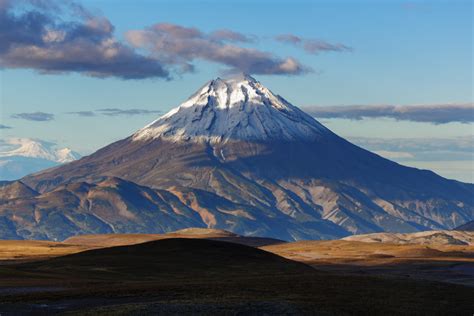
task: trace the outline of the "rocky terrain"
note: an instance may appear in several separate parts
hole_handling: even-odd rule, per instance
[[[82,234],[125,233],[164,233],[190,227],[218,227],[245,235],[263,236],[282,239],[293,239],[287,230],[303,230],[302,226],[297,220],[282,214],[276,214],[245,203],[235,202],[203,190],[183,187],[175,187],[168,190],[154,189],[113,177],[95,183],[79,182],[62,185],[51,191],[43,193],[37,192],[20,182],[5,184],[0,188],[0,196],[7,197],[0,201],[0,233],[3,239],[38,239],[63,240],[71,236]],[[345,232],[331,222],[320,220],[314,222],[310,231],[300,236],[309,238],[317,227],[321,238],[333,238]]]

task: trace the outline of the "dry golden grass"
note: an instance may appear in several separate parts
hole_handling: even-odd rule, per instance
[[[125,245],[129,245],[170,238],[226,238],[237,237],[239,236],[223,230],[212,229],[190,228],[164,234],[108,234],[82,235],[74,236],[69,238],[64,241],[65,244],[71,244],[84,245],[98,247],[108,247]]]
[[[352,241],[335,240],[331,241],[303,241],[281,244],[265,246],[260,248],[290,259],[312,264],[331,263],[336,264],[347,263],[365,265],[375,265],[391,263],[400,261],[415,260],[457,261],[468,262],[474,262],[474,246],[460,245],[432,245],[428,246],[424,245],[405,244],[375,243]]]
[[[151,241],[173,238],[208,239],[225,241],[252,246],[259,246],[273,244],[282,242],[275,239],[268,238],[248,237],[244,237],[222,230],[193,228],[173,232],[165,234],[111,234],[81,235],[72,237],[62,242],[27,240],[0,240],[0,264],[15,261],[32,261],[71,254],[91,249],[138,244]]]
[[[109,247],[135,244],[142,243],[150,241],[158,240],[166,238],[166,235],[156,234],[99,234],[95,235],[82,235],[71,237],[67,239],[62,243],[66,244],[81,245],[92,247]]]
[[[282,241],[270,238],[252,237],[245,237],[234,234],[227,231],[215,229],[193,228],[190,228],[164,234],[109,234],[87,235],[80,235],[69,238],[64,241],[65,244],[73,244],[94,247],[106,247],[130,245],[152,241],[173,238],[209,239],[218,240],[259,247],[260,246],[281,243]]]
[[[150,241],[172,238],[193,238],[212,239],[245,244],[255,246],[270,244],[259,248],[290,259],[311,264],[338,264],[377,265],[412,260],[416,261],[422,260],[474,262],[474,246],[456,245],[425,245],[378,243],[339,240],[325,241],[302,241],[286,243],[267,238],[242,237],[220,230],[190,229],[166,234],[106,234],[74,236],[62,242],[22,240],[16,240],[0,241],[0,261],[13,260],[34,260],[65,255],[80,252],[89,249],[138,244]]]
[[[398,277],[446,282],[474,286],[474,246],[454,245],[434,245],[394,244],[336,240],[334,241],[303,241],[262,247],[262,249],[290,259],[308,264],[320,270],[354,274]]]
[[[37,260],[66,255],[83,251],[91,248],[90,246],[67,244],[59,242],[44,241],[16,240],[0,240],[0,262],[23,261]]]

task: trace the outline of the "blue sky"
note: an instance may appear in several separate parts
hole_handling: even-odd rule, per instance
[[[185,27],[193,27],[208,35],[216,30],[227,29],[251,37],[253,41],[234,44],[240,47],[268,52],[281,59],[291,57],[314,70],[310,73],[294,75],[254,75],[259,81],[294,104],[301,107],[355,105],[371,106],[388,105],[431,105],[471,104],[468,114],[472,116],[473,88],[473,20],[472,1],[258,1],[108,1],[81,1],[82,5],[94,15],[106,17],[114,27],[113,38],[128,45],[126,33],[132,30],[144,30],[158,23],[168,23]],[[94,78],[75,71],[47,74],[38,73],[38,65],[22,66],[4,56],[0,78],[1,123],[12,128],[0,129],[1,137],[33,137],[56,142],[87,154],[115,140],[125,137],[160,115],[156,111],[166,111],[176,106],[205,82],[220,75],[228,65],[212,60],[194,59],[189,62],[195,67],[195,72],[179,74],[170,69],[172,79],[152,78],[126,80],[112,76],[105,78]],[[474,123],[451,122],[442,124],[395,119],[388,117],[373,117],[362,119],[323,118],[322,122],[337,133],[367,148],[406,164],[431,169],[447,177],[474,182],[474,170],[471,144],[474,133]],[[280,34],[291,34],[302,38],[349,46],[351,51],[322,51],[317,54],[311,54],[297,46],[275,40]],[[149,110],[148,114],[107,116],[96,112],[95,116],[78,116],[67,112],[94,111],[104,108],[134,109]],[[17,114],[35,112],[54,114],[54,119],[45,121],[22,120]],[[418,152],[415,146],[404,148],[402,138],[420,143]],[[146,55],[155,53],[141,46],[134,48],[137,54]],[[435,144],[445,144],[440,150]]]

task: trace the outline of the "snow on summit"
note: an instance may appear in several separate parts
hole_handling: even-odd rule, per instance
[[[144,140],[156,138],[162,138],[174,141],[192,140],[197,141],[224,142],[231,139],[240,140],[312,140],[330,131],[313,118],[271,91],[249,75],[240,75],[225,79],[218,78],[207,83],[187,100],[179,106],[137,132],[133,136],[133,140]]]

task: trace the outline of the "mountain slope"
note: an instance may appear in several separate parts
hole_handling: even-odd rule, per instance
[[[446,229],[455,227],[474,218],[474,185],[445,179],[432,172],[402,166],[352,144],[331,132],[314,119],[272,92],[249,76],[227,80],[217,79],[208,83],[183,104],[129,137],[105,147],[91,155],[65,165],[26,177],[22,181],[37,191],[45,193],[65,184],[80,181],[96,183],[111,175],[154,189],[172,190],[176,187],[207,192],[213,196],[205,207],[212,209],[216,197],[255,210],[267,219],[256,224],[273,237],[291,239],[315,238],[387,231],[396,232],[413,232],[431,229]],[[206,221],[208,227],[230,229],[222,222]],[[277,228],[268,222],[268,218],[279,219]],[[255,233],[255,228],[238,232],[244,234]],[[239,216],[239,221],[246,222],[245,216]]]
[[[455,230],[464,231],[474,231],[474,220],[469,222],[468,222],[455,228]]]
[[[40,194],[18,181],[0,186],[0,233],[3,239],[39,239],[62,240],[74,235],[108,233],[164,233],[190,227],[203,227],[216,226],[242,234],[255,236],[280,237],[286,239],[292,239],[291,231],[299,231],[302,238],[309,238],[317,233],[323,238],[335,238],[342,235],[347,235],[344,230],[332,223],[321,220],[306,228],[296,220],[270,212],[264,212],[253,206],[233,202],[206,191],[181,187],[175,187],[168,190],[153,189],[117,178],[107,178],[94,184],[79,182],[59,186],[52,191]],[[18,198],[19,187],[24,191],[22,198]]]

